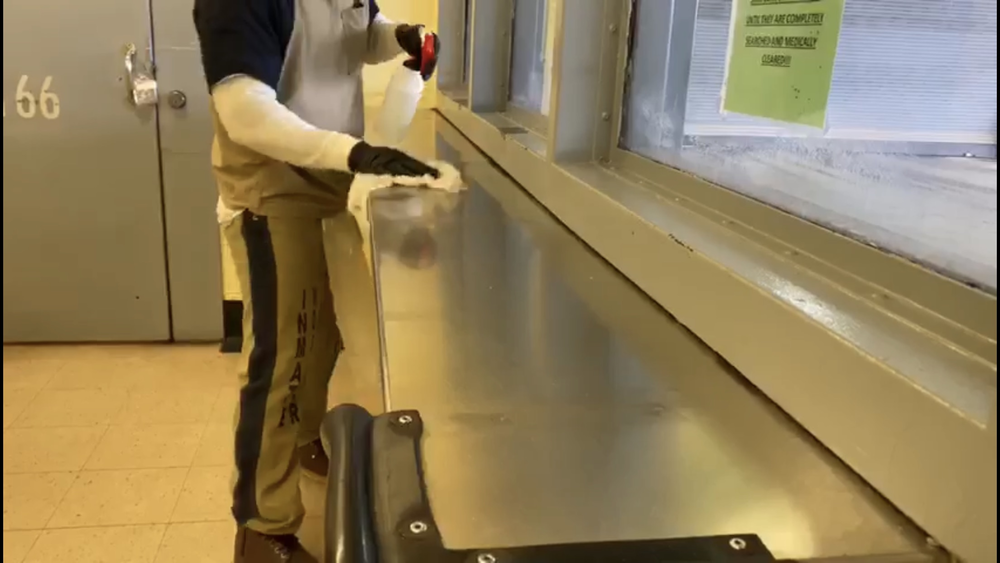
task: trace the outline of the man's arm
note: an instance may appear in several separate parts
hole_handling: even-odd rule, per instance
[[[288,37],[284,31],[287,21],[293,21],[294,13],[283,14],[274,8],[278,3],[273,0],[196,0],[194,17],[200,43],[203,64],[214,107],[228,135],[237,143],[266,156],[298,166],[348,171],[348,155],[359,140],[344,134],[320,130],[307,123],[278,101],[276,92],[283,66]]]
[[[368,52],[365,62],[369,64],[377,64],[392,60],[404,52],[396,36],[398,25],[387,18],[381,11],[376,0],[368,0],[370,22],[369,27]]]
[[[224,81],[212,89],[212,101],[219,118],[231,139],[237,143],[268,157],[300,167],[325,170],[350,171],[349,158],[351,152],[360,141],[349,135],[319,129],[309,124],[278,101],[276,91],[258,80],[245,76],[237,76]]]
[[[294,14],[284,14],[279,11],[285,5],[273,0],[196,0],[194,18],[199,38],[205,72],[215,110],[227,134],[237,143],[268,157],[301,167],[359,173],[407,176],[437,175],[435,169],[395,149],[371,146],[349,135],[319,129],[307,123],[277,100],[277,91]]]

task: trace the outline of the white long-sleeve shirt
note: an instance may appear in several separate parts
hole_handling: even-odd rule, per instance
[[[227,138],[225,143],[216,146],[223,151],[233,143],[267,158],[305,169],[349,172],[348,156],[363,134],[363,106],[359,64],[387,61],[403,53],[395,37],[396,25],[382,15],[372,0],[358,8],[351,0],[322,0],[318,3],[297,2],[293,11],[286,14],[289,3],[270,0],[196,0],[195,18],[214,109]],[[240,206],[223,204],[221,196],[218,208],[220,221],[227,222],[244,210]],[[344,30],[327,36],[329,25],[322,22],[325,11],[344,20]],[[226,188],[228,170],[217,165],[216,170],[223,175],[219,188]],[[242,176],[232,178],[232,185],[248,186]],[[290,184],[291,194],[300,188]],[[230,202],[242,198],[229,197]]]

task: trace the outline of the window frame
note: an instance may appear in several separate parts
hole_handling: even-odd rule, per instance
[[[544,113],[519,105],[512,99],[513,77],[513,55],[515,36],[516,0],[512,0],[511,4],[510,55],[510,68],[509,72],[507,105],[504,113],[507,118],[522,126],[540,137],[548,136],[549,118]],[[546,14],[547,19],[553,14]],[[543,50],[545,47],[545,41],[543,41]],[[547,26],[545,34],[549,32]]]
[[[544,152],[529,146],[509,112],[507,88],[497,91],[509,72],[510,43],[499,36],[487,14],[474,18],[471,91],[490,103],[464,105],[445,94],[439,98],[439,112],[583,240],[689,328],[914,521],[954,554],[972,563],[992,563],[996,558],[996,497],[982,494],[996,483],[996,295],[969,286],[689,174],[619,148],[627,79],[633,5],[631,0],[549,0],[557,19],[550,108]],[[912,357],[934,362],[938,373],[949,373],[947,383],[978,385],[979,412],[962,412],[921,384]],[[843,315],[854,326],[872,328],[865,337],[852,340],[834,325],[775,291],[774,280],[809,297],[811,306]],[[494,12],[513,7],[511,0],[474,0],[474,11]],[[704,307],[709,289],[717,307]],[[748,344],[748,333],[759,337]]]
[[[691,146],[695,138],[685,132],[688,87],[699,5],[698,1],[677,3],[673,0],[667,0],[672,6],[673,17],[667,33],[671,44],[668,51],[666,89],[678,97],[665,104],[672,109],[670,123],[682,124],[676,128],[672,146]],[[943,157],[969,157],[997,159],[996,144],[945,143],[914,141],[881,141],[861,140],[869,146],[877,148],[887,153],[916,154]],[[630,2],[627,21],[622,21],[623,29],[629,29],[629,35],[622,38],[623,43],[620,47],[621,64],[627,69],[635,35],[635,15],[638,11],[638,0],[626,0]],[[741,141],[765,145],[776,142],[781,138],[730,135],[726,136],[706,136],[706,140],[721,142]],[[858,140],[838,139],[800,139],[800,143],[835,150],[851,146]],[[618,147],[624,142],[624,129],[625,120],[622,114],[624,104],[616,104],[618,114],[616,130],[620,132]],[[623,75],[625,96],[622,101],[627,100],[628,79]]]

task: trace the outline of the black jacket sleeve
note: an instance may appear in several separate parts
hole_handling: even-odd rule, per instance
[[[194,20],[199,40],[205,75],[210,89],[229,77],[241,75],[251,77],[277,90],[288,42],[284,31],[287,14],[283,14],[284,0],[195,0]]]

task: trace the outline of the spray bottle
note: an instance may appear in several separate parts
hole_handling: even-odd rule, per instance
[[[400,144],[405,138],[411,125],[424,90],[426,81],[430,79],[436,65],[437,55],[436,49],[437,37],[432,33],[425,33],[424,38],[420,66],[416,66],[413,59],[406,62],[398,68],[391,78],[385,94],[383,105],[376,121],[376,131],[382,141],[391,146]]]

